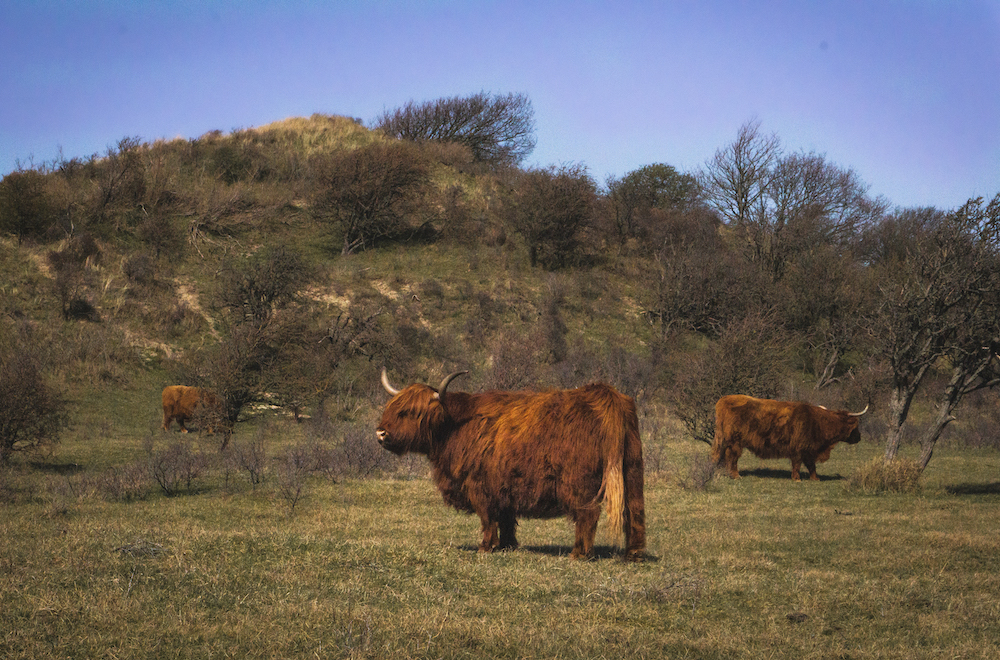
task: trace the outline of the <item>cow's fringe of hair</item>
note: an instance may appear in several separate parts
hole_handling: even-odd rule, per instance
[[[608,466],[604,474],[603,494],[606,507],[607,523],[607,533],[614,543],[618,543],[622,537],[624,529],[625,506],[624,499],[624,480],[620,462]]]

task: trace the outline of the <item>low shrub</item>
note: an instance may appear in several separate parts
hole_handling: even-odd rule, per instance
[[[704,491],[708,489],[716,473],[717,465],[708,453],[700,453],[690,457],[686,465],[675,468],[673,475],[673,479],[677,486],[687,491]]]
[[[917,462],[909,459],[897,459],[887,463],[880,456],[859,467],[847,480],[847,489],[852,492],[868,494],[897,493],[915,493],[921,489],[920,481],[922,470]]]

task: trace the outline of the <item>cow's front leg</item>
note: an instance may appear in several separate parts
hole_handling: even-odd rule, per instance
[[[740,475],[738,471],[738,461],[741,455],[741,451],[731,447],[726,450],[725,459],[729,474],[732,479],[739,479]]]
[[[503,550],[513,550],[517,548],[519,544],[515,534],[517,523],[513,511],[503,511],[499,520],[499,542],[498,549]]]
[[[601,509],[597,506],[577,510],[573,516],[576,524],[575,543],[570,556],[575,559],[592,557],[597,525]]]

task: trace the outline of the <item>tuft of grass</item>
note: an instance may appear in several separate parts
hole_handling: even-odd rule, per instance
[[[917,462],[907,458],[900,458],[887,463],[881,458],[876,457],[855,470],[848,479],[846,487],[853,492],[868,494],[893,493],[915,493],[920,491],[921,487],[920,481],[922,470]]]
[[[676,485],[685,491],[707,491],[712,482],[718,467],[709,454],[702,453],[690,455],[686,465],[673,468],[673,479]]]

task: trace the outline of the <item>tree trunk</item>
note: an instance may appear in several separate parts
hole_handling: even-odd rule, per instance
[[[908,412],[917,388],[911,384],[907,386],[895,386],[890,397],[889,405],[890,415],[890,425],[884,457],[884,462],[888,463],[895,460],[900,447],[904,425],[908,416]]]
[[[949,423],[957,419],[949,413],[954,406],[942,405],[934,425],[927,433],[921,443],[922,449],[921,455],[919,459],[919,465],[921,472],[925,469],[931,458],[937,441]]]
[[[991,355],[987,355],[973,370],[959,363],[954,367],[951,378],[946,386],[938,408],[938,413],[934,425],[925,435],[921,442],[922,450],[920,461],[921,470],[925,469],[931,458],[936,444],[947,425],[956,419],[951,413],[957,406],[965,394],[995,384],[997,380],[982,380],[983,372],[993,359]]]
[[[920,470],[925,469],[930,460],[937,442],[947,425],[956,419],[951,413],[957,405],[963,394],[965,375],[961,368],[954,368],[951,378],[944,391],[938,410],[937,417],[933,426],[926,434],[921,443],[922,449],[920,460]]]
[[[834,348],[824,368],[817,378],[814,388],[817,391],[837,381],[834,375],[840,357],[840,353],[838,349]]]
[[[890,426],[884,458],[885,464],[895,460],[900,447],[903,429],[913,399],[930,364],[924,364],[908,379],[903,378],[895,379],[889,404],[890,412]]]

